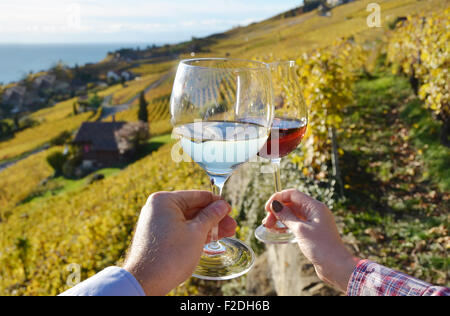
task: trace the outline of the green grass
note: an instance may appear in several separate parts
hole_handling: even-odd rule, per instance
[[[150,143],[161,143],[165,144],[174,141],[171,134],[167,134],[163,135],[154,137],[149,140]]]
[[[409,135],[414,145],[418,150],[420,159],[423,160],[428,169],[423,175],[423,179],[433,181],[443,191],[450,191],[450,148],[442,145],[439,139],[439,134],[441,127],[441,123],[432,118],[430,112],[423,108],[423,104],[419,100],[415,99],[406,104],[402,109],[401,114],[402,118],[406,121],[411,128]]]
[[[161,147],[164,145],[175,141],[171,136],[171,134],[163,134],[165,135],[161,135],[153,137],[148,141],[144,144],[141,145],[136,154],[136,160],[139,160],[156,151]]]
[[[423,102],[413,95],[409,82],[406,78],[386,73],[384,68],[375,80],[362,80],[357,84],[358,106],[371,109],[373,115],[372,119],[381,122],[385,120],[386,116],[390,115],[390,110],[393,106],[397,107],[401,119],[408,129],[408,134],[405,140],[408,140],[417,153],[417,159],[424,163],[425,169],[422,175],[422,181],[430,181],[439,187],[440,191],[450,191],[450,148],[441,144],[439,137],[441,126],[441,122],[433,118],[431,112],[425,109]],[[391,162],[387,159],[380,167],[380,176],[389,177],[387,170],[391,169]],[[392,136],[392,128],[387,128],[382,130],[372,131],[372,136],[377,135]],[[357,123],[364,111],[355,111],[352,115],[353,123]],[[376,152],[387,152],[388,147],[379,142]],[[360,142],[353,145],[362,145]]]
[[[345,186],[345,199],[335,205],[335,213],[343,225],[344,239],[351,240],[357,255],[371,259],[385,265],[405,272],[432,283],[446,285],[449,281],[446,272],[450,263],[446,249],[447,228],[449,224],[448,212],[449,164],[450,151],[439,143],[439,125],[423,107],[422,103],[413,93],[406,78],[399,76],[395,76],[383,69],[378,69],[373,78],[363,78],[356,84],[355,93],[356,101],[354,105],[345,110],[343,123],[340,129],[339,139],[340,145],[344,152],[340,159]]]
[[[62,176],[57,177],[49,179],[46,183],[42,184],[35,188],[33,192],[19,204],[34,203],[38,203],[43,201],[51,197],[63,194],[80,190],[85,187],[89,185],[89,179],[95,174],[103,174],[106,178],[115,175],[121,171],[121,168],[104,168],[87,175],[80,179],[69,179]]]

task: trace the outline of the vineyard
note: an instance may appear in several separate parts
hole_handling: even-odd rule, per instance
[[[0,181],[1,192],[0,209],[1,210],[0,217],[1,219],[7,218],[9,214],[11,214],[10,210],[16,206],[20,202],[29,196],[36,186],[53,174],[53,170],[47,163],[45,157],[55,149],[50,149],[31,156],[8,168],[3,172]],[[18,186],[22,189],[17,190]]]
[[[393,63],[393,68],[394,72],[400,71],[409,76],[414,92],[425,102],[425,106],[431,111],[433,116],[444,123],[441,135],[441,139],[446,145],[450,145],[450,141],[448,137],[450,129],[450,84],[449,80],[450,58],[450,48],[448,44],[450,40],[450,33],[447,31],[450,26],[450,8],[441,13],[435,13],[428,16],[410,16],[406,22],[393,33],[389,41],[388,54],[389,61]]]
[[[91,111],[77,115],[71,115],[51,121],[45,121],[38,125],[15,134],[13,138],[0,143],[0,161],[16,157],[24,154],[42,146],[65,131],[72,132],[79,128],[83,121],[87,121],[93,116]]]
[[[142,91],[146,89],[149,85],[156,81],[159,77],[158,73],[157,75],[149,75],[141,77],[139,80],[133,82],[133,83],[129,84],[113,94],[112,103],[114,105],[122,104],[126,103],[136,96]]]
[[[450,201],[449,93],[450,37],[450,10],[446,1],[379,1],[386,18],[384,28],[369,30],[365,23],[367,1],[359,1],[335,8],[331,18],[319,17],[315,11],[290,18],[273,19],[231,30],[208,47],[209,51],[196,56],[236,56],[268,61],[292,58],[298,63],[304,97],[309,107],[309,127],[302,145],[282,163],[282,186],[298,188],[327,204],[333,211],[344,240],[355,254],[403,271],[432,283],[449,286],[448,274],[450,241],[448,233]],[[45,158],[61,147],[53,147],[32,155],[0,172],[0,295],[55,295],[69,288],[67,280],[73,271],[67,268],[71,264],[80,265],[82,281],[110,265],[121,265],[140,211],[150,193],[163,190],[208,189],[209,180],[195,163],[175,163],[171,158],[172,144],[166,144],[144,157],[92,184],[78,183],[70,190],[42,192],[42,188],[51,187],[53,170]],[[170,142],[168,135],[171,131],[169,107],[174,62],[139,65],[135,70],[144,78],[127,86],[115,85],[97,93],[102,97],[112,96],[113,104],[126,103],[154,82],[161,81],[145,93],[151,135],[164,135],[159,144]],[[250,164],[248,168],[241,168],[225,188],[227,199],[233,202],[233,213],[239,224],[237,236],[251,244],[256,253],[261,254],[266,250],[252,235],[264,216],[264,204],[274,190],[271,174],[260,174],[260,164]],[[75,98],[31,114],[40,124],[18,133],[11,139],[0,142],[0,161],[22,155],[42,146],[64,131],[75,131],[83,121],[96,119],[92,112],[73,115]],[[245,277],[234,281],[207,283],[192,278],[174,291],[170,295],[245,295]],[[208,90],[208,82],[217,78],[203,78],[206,87],[197,96],[199,102],[217,97],[225,104],[235,102],[230,94],[222,93],[234,83],[222,82],[217,91]],[[129,109],[115,114],[115,121],[138,121],[139,100],[135,99]]]
[[[51,122],[63,119],[69,116],[73,113],[73,103],[77,101],[77,98],[73,98],[66,101],[57,104],[51,107],[40,110],[31,114],[31,118],[32,118],[41,122]]]
[[[147,107],[148,109],[148,120],[150,123],[150,133],[153,135],[160,135],[170,133],[172,129],[170,121],[170,111],[169,104],[172,85],[174,78],[173,76],[168,76],[166,80],[164,80],[156,87],[146,92],[145,97],[148,103]],[[133,122],[138,120],[138,99],[133,102],[131,108],[121,112],[116,115],[115,119],[118,120]],[[168,75],[165,72],[162,76]],[[111,121],[111,118],[106,119]]]
[[[170,158],[171,146],[166,146],[154,154],[134,164],[117,175],[78,191],[18,206],[6,221],[9,225],[2,224],[1,246],[2,252],[0,256],[2,280],[0,287],[0,293],[14,295],[55,295],[67,288],[64,281],[71,272],[66,270],[68,263],[79,263],[82,267],[82,279],[86,278],[106,266],[116,263],[124,254],[131,239],[131,235],[141,207],[150,193],[154,191],[183,189],[187,187],[201,189],[207,187],[208,181],[203,177],[198,177],[199,170],[188,164],[175,165]],[[18,240],[26,240],[29,246],[20,248],[16,246]],[[160,170],[167,170],[163,174]]]

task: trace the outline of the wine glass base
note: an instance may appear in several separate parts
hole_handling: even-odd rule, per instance
[[[296,243],[297,241],[296,237],[288,230],[286,232],[282,232],[272,231],[261,225],[255,231],[255,237],[260,241],[267,244],[283,244]]]
[[[198,266],[192,276],[204,280],[230,280],[241,276],[245,274],[253,267],[255,258],[253,250],[245,244],[238,240],[233,238],[223,238],[218,242],[225,248],[225,252],[215,255],[210,255],[206,253],[203,253]]]

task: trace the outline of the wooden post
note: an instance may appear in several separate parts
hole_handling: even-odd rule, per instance
[[[339,187],[339,194],[342,199],[344,196],[344,188],[341,174],[339,164],[338,144],[337,139],[337,135],[335,127],[329,127],[328,129],[330,140],[331,138],[332,146],[332,154],[331,156],[332,160],[333,176],[336,180]]]

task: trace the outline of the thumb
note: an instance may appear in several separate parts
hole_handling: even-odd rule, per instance
[[[219,200],[214,202],[208,206],[198,213],[194,220],[204,231],[209,231],[215,226],[219,224],[222,219],[228,214],[231,209],[228,203],[223,200]]]
[[[270,205],[270,208],[273,215],[280,221],[287,226],[290,230],[294,232],[297,231],[297,230],[299,226],[302,222],[295,214],[290,208],[284,205],[280,202],[274,199]]]

